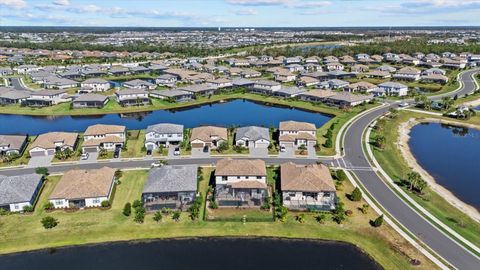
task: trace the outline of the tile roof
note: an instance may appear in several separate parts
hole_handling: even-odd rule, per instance
[[[281,191],[300,191],[311,192],[332,191],[336,191],[334,183],[329,170],[325,165],[319,164],[310,164],[306,165],[289,162],[281,165],[280,176],[281,174]]]
[[[197,173],[198,165],[166,165],[161,167],[151,169],[149,173],[147,181],[144,186],[143,193],[171,192],[196,191],[197,189]]]
[[[265,161],[258,159],[253,160],[247,159],[236,159],[226,158],[217,161],[216,166],[215,175],[218,176],[266,176],[266,172]]]
[[[0,205],[7,205],[12,203],[29,202],[32,198],[38,186],[42,180],[43,176],[38,174],[23,174],[25,175],[11,176],[6,176],[0,175]]]
[[[116,133],[121,133],[125,132],[126,128],[125,126],[117,125],[113,125],[95,124],[97,125],[92,125],[88,127],[84,133],[84,136],[97,135],[107,134]]]
[[[32,149],[36,147],[39,147],[45,149],[55,149],[56,147],[55,143],[58,142],[62,142],[63,144],[64,145],[72,147],[74,146],[78,138],[78,133],[60,132],[48,132],[50,133],[46,133],[38,135],[36,139],[32,142],[31,147]]]

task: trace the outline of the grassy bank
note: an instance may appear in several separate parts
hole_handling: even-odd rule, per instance
[[[403,187],[407,194],[409,194],[414,200],[444,223],[453,229],[461,235],[476,245],[480,245],[480,224],[476,222],[446,201],[446,200],[428,187],[424,191],[422,195],[408,191],[405,186]],[[373,147],[373,153],[383,169],[394,181],[399,182],[403,179],[406,179],[407,175],[411,170],[397,147],[397,143],[399,136],[399,129],[400,124],[405,122],[412,118],[442,118],[430,115],[426,115],[407,111],[401,111],[397,118],[387,120],[384,129],[382,133],[385,137],[386,144],[383,150]],[[480,117],[475,117],[468,121],[470,123],[480,121]],[[377,134],[372,131],[371,139],[373,140]]]
[[[344,183],[338,195],[345,203],[345,208],[352,211],[352,216],[347,218],[345,224],[339,225],[327,218],[324,224],[317,223],[311,214],[307,214],[303,225],[296,220],[297,213],[290,212],[286,222],[248,222],[244,224],[239,221],[191,221],[186,213],[182,213],[180,221],[176,222],[170,216],[165,215],[159,224],[152,220],[153,214],[147,214],[143,224],[134,223],[132,216],[127,217],[122,214],[122,209],[125,203],[139,198],[147,175],[147,171],[129,171],[124,173],[120,183],[117,187],[111,208],[107,210],[93,209],[66,212],[61,209],[47,214],[41,207],[46,201],[60,178],[59,176],[50,176],[42,193],[34,213],[30,215],[15,214],[0,217],[0,234],[3,238],[0,242],[0,253],[6,253],[52,247],[125,240],[182,237],[234,236],[245,237],[261,236],[274,237],[320,239],[342,241],[352,243],[369,254],[386,269],[434,269],[435,267],[389,227],[385,225],[379,228],[373,228],[367,222],[377,216],[371,211],[366,214],[362,214],[357,210],[364,202],[351,202],[346,199],[345,194],[351,192],[354,188],[348,183]],[[203,180],[199,180],[199,192],[205,197],[212,168],[203,168]],[[40,223],[41,218],[48,215],[55,217],[59,222],[58,226],[50,230],[44,229]],[[417,267],[410,266],[409,260],[415,258],[423,263]]]

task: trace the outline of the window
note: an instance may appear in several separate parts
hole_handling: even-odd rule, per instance
[[[227,181],[227,176],[222,176],[222,181]]]
[[[96,198],[97,199],[93,199],[92,202],[92,203],[96,204],[100,203],[100,199]]]
[[[256,179],[262,179],[262,176],[256,176]]]
[[[237,179],[240,179],[240,176],[237,176]]]
[[[61,200],[56,200],[55,203],[55,205],[63,205],[63,201]]]
[[[14,207],[15,210],[18,210],[19,209],[19,205],[17,204],[15,204]]]

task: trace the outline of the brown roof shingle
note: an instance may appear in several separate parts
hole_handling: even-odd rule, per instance
[[[265,161],[258,159],[253,160],[245,159],[235,159],[228,158],[217,161],[215,175],[222,176],[266,176],[266,172]]]
[[[37,137],[31,145],[31,148],[40,147],[40,148],[49,149],[56,148],[55,142],[62,142],[63,144],[64,145],[72,147],[74,146],[76,142],[78,137],[78,133],[60,132],[48,132],[50,133],[45,133],[38,136]]]
[[[111,125],[97,124],[88,127],[84,134],[84,136],[98,135],[105,134],[117,133],[121,133],[125,132],[126,128],[125,126],[115,125]]]
[[[300,191],[311,192],[332,191],[336,191],[334,183],[329,170],[325,165],[319,164],[310,164],[306,165],[289,162],[281,165],[281,191]]]

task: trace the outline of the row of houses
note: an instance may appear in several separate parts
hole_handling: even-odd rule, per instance
[[[228,158],[217,161],[214,175],[215,181],[215,188],[214,197],[219,207],[248,207],[259,208],[272,193],[267,184],[267,174],[266,165],[263,160],[235,159]],[[284,207],[295,210],[335,210],[336,198],[336,190],[328,167],[321,164],[297,164],[289,162],[280,165],[280,185]],[[197,197],[198,165],[165,165],[150,170],[147,180],[142,191],[141,198],[147,211],[155,211],[165,208],[185,210]],[[55,186],[48,199],[56,209],[73,208],[100,207],[103,201],[110,201],[117,180],[115,176],[115,169],[104,167],[90,170],[76,169],[67,171]],[[13,212],[22,212],[26,206],[34,206],[43,184],[44,176],[37,174],[27,174],[16,176],[0,176],[0,208]]]

